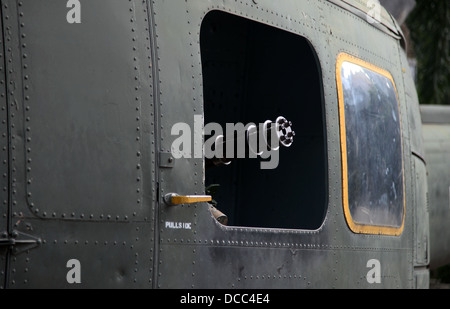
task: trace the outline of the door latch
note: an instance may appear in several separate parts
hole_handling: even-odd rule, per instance
[[[32,249],[40,245],[42,242],[41,238],[36,237],[23,233],[22,233],[15,230],[9,234],[6,231],[0,234],[0,247],[9,247],[15,255],[26,250]]]
[[[172,206],[180,205],[185,204],[190,204],[202,202],[208,202],[212,201],[212,196],[206,195],[194,195],[182,196],[175,193],[169,193],[164,196],[164,201],[167,205]]]

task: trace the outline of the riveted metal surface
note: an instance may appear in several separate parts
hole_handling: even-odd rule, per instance
[[[412,132],[410,135],[411,152],[419,155],[420,156],[424,157],[424,148],[422,135],[413,132],[422,132],[422,125],[418,96],[416,91],[414,82],[411,70],[406,56],[404,53],[400,53],[401,69],[403,80],[406,99],[406,107],[408,114],[409,131]]]
[[[149,247],[148,241],[143,235],[151,234],[151,228],[147,223],[125,224],[93,224],[89,222],[65,222],[63,233],[57,234],[53,232],[57,229],[61,229],[61,224],[55,220],[51,220],[43,227],[36,225],[35,231],[39,229],[42,234],[50,236],[43,239],[41,247],[36,250],[30,250],[11,257],[11,270],[9,288],[152,288],[152,251]],[[66,275],[70,269],[65,266],[70,259],[79,259],[81,266],[81,285],[72,285],[67,282]],[[27,221],[34,226],[36,221]],[[112,255],[115,259],[109,259]]]
[[[424,192],[415,193],[424,179],[424,168],[412,153],[421,151],[420,141],[412,136],[416,127],[410,125],[411,118],[417,119],[417,110],[407,107],[415,92],[413,83],[399,68],[406,63],[399,40],[341,7],[324,0],[285,0],[174,1],[110,0],[82,1],[81,24],[68,24],[66,0],[2,0],[3,44],[0,78],[1,107],[0,118],[7,120],[0,127],[10,141],[0,140],[0,146],[6,147],[6,154],[0,153],[8,170],[0,208],[0,226],[8,222],[8,202],[11,208],[10,228],[42,240],[36,247],[14,253],[0,260],[0,285],[16,288],[56,287],[183,288],[292,288],[369,287],[400,288],[415,286],[414,265],[425,265],[426,257],[418,254],[424,244],[414,240],[415,231],[420,232],[413,218],[418,213],[413,206],[424,202]],[[325,218],[321,226],[314,230],[279,229],[223,226],[212,217],[207,203],[170,207],[161,202],[164,194],[203,195],[205,190],[203,157],[177,159],[169,163],[172,141],[171,127],[177,122],[187,123],[197,135],[201,129],[194,125],[195,116],[203,116],[203,80],[200,31],[205,16],[214,9],[298,35],[310,43],[316,55],[323,87],[327,169],[327,205]],[[345,220],[342,199],[340,127],[336,81],[336,59],[342,51],[390,72],[398,90],[402,128],[406,203],[404,232],[399,236],[363,235],[352,233]],[[68,271],[66,264],[72,258],[81,262],[81,284],[69,284],[66,279]],[[368,260],[379,260],[382,285],[372,284],[367,280]],[[426,280],[426,271],[420,269],[420,279]],[[280,78],[267,71],[268,80]],[[287,177],[291,181],[298,181],[295,174]]]
[[[1,133],[0,140],[0,188],[1,188],[0,195],[0,238],[7,237],[8,233],[9,205],[9,195],[8,197],[9,189],[9,172],[8,168],[9,164],[9,152],[8,141],[9,137],[8,122],[8,107],[6,98],[7,94],[6,95],[5,48],[3,33],[3,8],[0,8],[0,13],[2,17],[0,20],[0,28],[2,31],[2,35],[0,35],[0,135]],[[7,260],[7,247],[0,247],[0,289],[5,287]]]
[[[411,216],[414,218],[413,229],[413,236],[412,238],[414,251],[413,255],[414,267],[414,278],[420,277],[421,286],[429,286],[429,274],[424,275],[424,269],[430,262],[430,234],[429,217],[428,192],[427,172],[424,145],[422,135],[417,133],[423,130],[420,113],[418,97],[415,89],[414,82],[407,59],[405,54],[400,52],[400,59],[402,76],[404,87],[405,108],[408,116],[408,126],[410,146],[409,152],[411,155],[411,168],[413,169],[412,178],[412,191],[410,195],[412,203],[412,212]]]
[[[13,217],[14,213],[13,207],[18,204],[21,194],[20,179],[21,171],[20,165],[23,159],[21,146],[22,142],[21,128],[22,110],[20,105],[21,99],[21,92],[22,85],[20,73],[21,72],[20,61],[22,56],[20,52],[17,31],[19,26],[17,13],[17,3],[14,1],[2,1],[2,15],[3,29],[5,72],[6,100],[7,107],[8,139],[8,196],[7,200],[9,205],[9,216],[8,231],[10,237],[15,226]],[[8,252],[5,287],[9,287],[9,276],[11,272],[11,252]]]
[[[84,4],[82,24],[70,24],[65,21],[67,10],[65,4],[57,1],[47,1],[46,5],[32,1],[22,1],[20,22],[23,26],[20,30],[23,59],[24,73],[25,135],[26,151],[27,202],[31,211],[41,218],[53,218],[106,221],[126,221],[145,218],[148,210],[143,206],[144,190],[152,190],[150,184],[152,171],[149,148],[150,132],[146,129],[151,125],[142,116],[150,112],[152,101],[149,95],[150,64],[149,57],[148,23],[143,20],[137,20],[136,3],[127,1],[114,1],[105,5],[105,1]],[[128,13],[114,15],[115,11]],[[112,10],[110,15],[104,10]],[[100,14],[105,17],[98,20]]]
[[[30,287],[134,287],[147,288],[153,285],[154,216],[156,197],[154,127],[153,80],[148,7],[146,1],[101,1],[83,3],[82,24],[69,24],[66,19],[68,9],[65,2],[50,0],[40,1],[6,1],[10,15],[4,19],[8,90],[8,101],[13,103],[10,116],[11,138],[10,180],[12,211],[11,227],[21,233],[26,233],[41,240],[37,247],[10,256],[7,287],[15,288]],[[66,263],[71,259],[78,259],[81,263],[82,286],[69,285],[66,279],[67,270]]]
[[[174,137],[169,134],[173,123],[184,122],[193,126],[194,115],[201,114],[203,97],[201,91],[202,80],[200,46],[200,29],[204,16],[213,9],[222,11],[300,35],[310,42],[318,56],[324,88],[327,145],[328,153],[328,211],[323,225],[317,230],[291,230],[220,226],[210,215],[207,204],[179,207],[161,207],[159,224],[160,244],[158,287],[262,287],[269,288],[302,287],[370,287],[366,277],[368,260],[377,259],[381,261],[381,271],[384,275],[383,287],[411,287],[413,283],[411,221],[407,218],[404,233],[398,237],[389,237],[376,235],[356,235],[350,231],[343,217],[338,110],[335,69],[337,57],[342,51],[390,71],[398,88],[404,133],[404,157],[407,179],[411,179],[411,160],[403,81],[401,74],[390,69],[400,66],[399,45],[397,40],[385,32],[373,27],[366,21],[337,6],[325,1],[289,1],[274,4],[270,1],[224,1],[219,2],[192,1],[184,3],[156,1],[154,6],[160,74],[159,81],[161,88],[161,147],[163,151],[169,149]],[[160,186],[161,194],[172,192],[183,194],[203,194],[202,163],[197,159],[181,159],[176,162],[174,168],[161,171]],[[410,219],[412,214],[410,197],[413,193],[411,180],[407,180],[406,187],[407,204],[405,216]],[[172,229],[166,222],[190,222],[192,227],[188,230]],[[178,269],[183,269],[182,278]],[[169,113],[173,109],[180,113]],[[215,275],[220,268],[220,275]]]

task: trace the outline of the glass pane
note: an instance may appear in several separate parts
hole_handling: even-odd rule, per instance
[[[345,114],[348,192],[348,206],[353,221],[358,224],[373,226],[402,227],[404,206],[403,173],[401,135],[398,101],[395,88],[390,78],[354,63],[343,62],[341,68],[341,75]]]

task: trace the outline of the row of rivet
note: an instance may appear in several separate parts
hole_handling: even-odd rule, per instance
[[[2,175],[3,200],[1,208],[0,228],[0,232],[3,232],[3,229],[6,229],[7,216],[8,208],[8,163],[8,116],[6,95],[6,91],[5,72],[6,68],[4,69],[5,62],[3,53],[4,51],[3,47],[0,51],[0,74],[1,78],[0,83],[1,116],[1,130],[2,134],[1,139],[2,150],[0,155],[2,163],[2,167],[1,171]],[[0,37],[0,47],[4,44],[2,35]],[[0,288],[2,288],[3,279],[0,279]],[[0,273],[0,278],[2,278],[4,274],[3,269],[1,275]],[[3,24],[0,20],[2,27],[3,29]]]
[[[1,109],[1,128],[2,136],[1,145],[2,143],[1,161],[3,162],[2,167],[2,172],[3,176],[2,180],[3,194],[4,199],[1,208],[2,212],[0,220],[0,232],[3,232],[3,229],[6,228],[8,205],[7,197],[8,175],[8,148],[7,119],[8,117],[7,112],[6,89],[5,81],[4,77],[5,75],[5,71],[3,67],[5,63],[3,53],[3,48],[0,51],[0,74],[1,78],[0,83]],[[5,271],[3,267],[0,271],[0,289],[4,288],[4,283]],[[6,255],[1,255],[0,260],[1,261],[0,265],[5,265]],[[0,46],[3,46],[3,39],[0,35]],[[2,26],[2,22],[0,25]]]
[[[136,166],[137,173],[136,178],[137,183],[136,194],[137,194],[136,201],[137,205],[141,205],[141,183],[142,177],[141,154],[141,104],[141,97],[139,92],[141,86],[139,73],[140,75],[137,50],[138,52],[137,44],[136,21],[137,21],[136,17],[134,4],[132,0],[129,0],[130,4],[129,13],[130,11],[131,16],[130,20],[131,24],[131,28],[132,38],[130,43],[132,47],[133,53],[134,70],[135,72],[134,82],[135,98],[134,98],[136,105],[136,123],[137,121],[136,130],[137,135],[136,138],[136,161],[137,159]]]
[[[137,159],[138,161],[137,166],[138,174],[137,178],[138,186],[137,190],[138,195],[137,200],[138,207],[144,194],[140,194],[142,185],[142,170],[140,161],[141,159],[141,155],[140,151],[142,143],[140,140],[141,131],[139,126],[146,122],[141,123],[140,119],[142,112],[142,99],[141,88],[145,87],[140,80],[139,73],[143,74],[147,71],[145,66],[139,71],[139,67],[143,65],[138,61],[138,50],[135,44],[138,44],[138,39],[136,30],[143,26],[137,23],[139,20],[136,7],[139,5],[139,1],[129,0],[130,4],[131,22],[131,31],[133,35],[132,40],[134,55],[133,54],[134,67],[136,74],[135,80],[136,102],[136,110],[137,114],[136,119],[138,123],[137,129],[138,135],[136,139],[137,145]],[[151,63],[152,59],[151,55],[149,23],[148,22],[147,4],[145,0],[141,1],[141,3],[144,17],[145,31],[146,52],[148,53],[146,60],[148,62],[149,80],[152,81],[152,68]],[[155,160],[154,139],[153,130],[150,130],[152,135],[151,137],[152,143],[151,148],[152,156],[152,178],[153,180],[155,175],[154,166]],[[150,267],[150,271],[145,273],[149,275],[147,283],[151,285],[153,281],[153,256],[151,253],[149,263]],[[153,116],[153,92],[152,94],[153,89],[150,89],[150,104],[151,116]],[[138,270],[137,265],[139,264],[138,253],[136,253],[134,274],[138,274]],[[132,281],[136,284],[138,280],[136,276]],[[154,193],[154,182],[152,181],[153,194]],[[153,119],[150,124],[153,128]],[[136,237],[136,241],[138,241],[140,237]],[[153,252],[153,248],[149,248],[151,252]],[[152,83],[150,83],[150,88],[152,88]],[[154,194],[153,195],[153,201],[155,201]],[[139,228],[135,229],[138,233]],[[143,33],[142,31],[138,31],[138,33]],[[144,220],[147,221],[147,216]],[[144,100],[145,103],[148,100]]]
[[[9,163],[10,175],[10,180],[11,184],[10,193],[12,206],[17,205],[17,198],[18,194],[17,181],[17,153],[22,148],[17,145],[20,141],[18,130],[21,130],[17,122],[20,121],[20,116],[15,112],[20,111],[20,91],[16,94],[16,89],[21,89],[17,79],[18,71],[14,69],[21,64],[21,58],[14,55],[19,55],[13,48],[20,48],[20,37],[15,38],[14,35],[21,30],[15,28],[19,23],[19,28],[23,28],[24,24],[17,21],[13,17],[18,10],[14,7],[10,7],[6,2],[2,8],[4,17],[3,22],[5,45],[4,49],[6,62],[5,63],[6,80],[5,83],[5,90],[9,107],[7,111],[9,122],[9,140],[10,146],[9,152],[10,158],[8,163],[6,159],[2,162],[7,166]],[[16,272],[15,265],[17,257],[12,257],[9,284],[13,287],[16,283],[14,276]],[[19,20],[23,16],[23,12],[19,12]],[[22,283],[27,284],[28,279],[24,279]],[[21,55],[24,59],[28,56],[24,54]],[[2,189],[7,192],[7,186]],[[28,272],[28,267],[25,267],[25,272]],[[22,2],[19,2],[18,6],[22,6]],[[26,258],[26,262],[29,263],[29,258]],[[19,42],[15,42],[14,39],[19,40]],[[8,149],[4,147],[4,152]],[[3,204],[7,204],[6,199]]]
[[[27,36],[25,33],[25,28],[23,6],[23,1],[18,2],[20,12],[18,17],[20,26],[18,30],[19,37],[18,37],[20,49],[22,56],[21,62],[22,70],[23,95],[24,117],[25,121],[24,128],[26,128],[24,134],[25,138],[24,142],[26,151],[26,181],[27,183],[25,187],[27,200],[30,208],[36,215],[40,211],[36,207],[33,211],[35,205],[32,199],[31,186],[32,182],[30,173],[32,168],[31,165],[32,160],[31,156],[32,152],[31,143],[32,139],[31,134],[31,126],[32,128],[30,113],[31,108],[30,103],[30,87],[29,82],[30,78],[28,74],[28,65],[29,58],[27,52],[27,44],[25,40]]]
[[[13,206],[17,204],[17,186],[16,188],[17,179],[16,175],[17,169],[16,154],[17,146],[16,131],[17,127],[15,122],[17,118],[14,112],[14,108],[19,111],[14,86],[16,86],[14,64],[13,38],[10,34],[14,33],[13,26],[14,21],[10,20],[10,14],[8,5],[4,4],[5,14],[5,23],[6,33],[3,35],[6,37],[5,48],[7,55],[5,54],[7,58],[7,67],[5,68],[7,71],[7,82],[10,82],[6,86],[7,95],[8,93],[8,100],[6,101],[10,103],[9,113],[10,139],[10,170],[11,192]]]

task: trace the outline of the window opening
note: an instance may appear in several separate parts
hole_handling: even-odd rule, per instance
[[[227,124],[255,124],[257,128],[268,120],[278,124],[279,117],[284,117],[295,133],[294,142],[288,147],[281,146],[278,152],[279,160],[277,167],[272,169],[261,169],[261,161],[269,160],[249,158],[234,159],[219,166],[210,167],[207,159],[205,163],[205,183],[208,192],[212,193],[215,209],[226,215],[228,225],[254,227],[317,230],[323,223],[327,209],[328,183],[323,91],[319,61],[310,43],[306,38],[254,21],[220,11],[212,11],[204,18],[201,29],[201,50],[203,77],[205,126],[209,123],[218,123],[225,130]],[[290,131],[285,131],[287,139]]]

